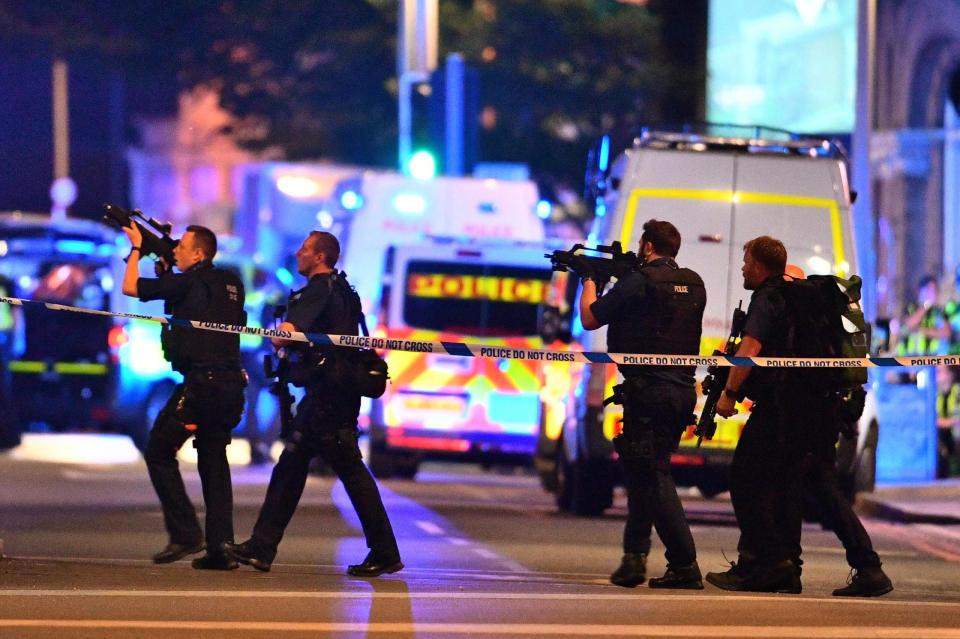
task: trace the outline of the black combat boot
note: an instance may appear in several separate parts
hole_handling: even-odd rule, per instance
[[[160,551],[153,555],[152,559],[154,563],[161,564],[175,562],[191,554],[195,554],[204,551],[207,545],[202,541],[183,544],[171,542]]]
[[[857,569],[852,569],[846,586],[833,591],[833,596],[850,597],[876,597],[884,595],[893,590],[892,582],[879,565]]]
[[[643,583],[646,579],[646,567],[647,553],[625,553],[622,558],[620,566],[610,575],[610,581],[615,585],[629,588],[633,588]]]
[[[238,562],[222,553],[212,554],[208,553],[203,556],[192,560],[192,568],[198,570],[215,570],[228,571],[237,569],[239,566]]]
[[[773,564],[763,563],[738,564],[734,562],[729,570],[721,573],[708,573],[705,580],[721,589],[732,591],[763,592],[797,594],[803,590],[797,568],[791,560],[784,560]]]
[[[649,588],[672,589],[703,589],[702,576],[698,565],[696,561],[686,566],[680,566],[668,565],[665,573],[662,577],[649,579]]]
[[[228,557],[242,564],[251,566],[259,571],[268,572],[271,568],[273,557],[259,548],[254,541],[251,539],[244,542],[237,544],[230,542],[223,543],[223,553]]]

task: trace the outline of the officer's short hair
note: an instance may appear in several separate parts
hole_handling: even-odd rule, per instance
[[[935,275],[929,274],[925,274],[919,279],[918,289],[922,289],[932,283],[936,285],[939,284],[937,279]]]
[[[681,244],[681,235],[675,226],[669,222],[652,219],[643,224],[643,232],[640,239],[641,249],[644,243],[649,242],[653,245],[654,251],[659,255],[670,257],[676,257],[679,251]]]
[[[333,234],[323,231],[311,231],[309,235],[313,240],[313,249],[315,253],[323,252],[325,256],[326,267],[333,268],[339,259],[340,255],[340,245],[337,239]]]
[[[206,259],[211,260],[216,256],[218,249],[218,244],[216,236],[209,228],[198,225],[189,225],[185,230],[193,233],[196,246],[200,249]]]
[[[764,266],[773,274],[784,273],[786,268],[787,256],[787,252],[784,245],[781,241],[769,236],[760,236],[745,243],[743,248],[754,260]]]

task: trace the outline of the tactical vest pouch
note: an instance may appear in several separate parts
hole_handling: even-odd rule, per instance
[[[614,448],[621,460],[625,462],[633,462],[650,461],[654,459],[654,444],[652,431],[648,431],[639,435],[627,435],[622,433],[613,438],[613,442]]]

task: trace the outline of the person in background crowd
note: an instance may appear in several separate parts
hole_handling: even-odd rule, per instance
[[[919,279],[917,302],[909,305],[899,328],[900,339],[896,351],[897,355],[942,355],[947,353],[950,347],[951,329],[944,307],[938,304],[939,288],[936,277],[928,274]]]
[[[941,366],[936,369],[937,395],[937,427],[938,439],[937,478],[947,478],[960,472],[960,460],[957,455],[956,432],[960,424],[960,385],[953,370],[949,367]]]

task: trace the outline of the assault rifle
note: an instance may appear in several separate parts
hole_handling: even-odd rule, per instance
[[[288,357],[282,351],[277,355],[275,363],[273,355],[263,354],[263,369],[267,379],[276,379],[269,384],[269,392],[277,397],[278,401],[281,424],[280,438],[285,440],[290,435],[293,424],[293,415],[292,408],[295,402],[289,388],[289,379],[290,365]]]
[[[174,263],[173,250],[179,242],[170,237],[171,227],[170,223],[162,223],[152,218],[146,218],[140,210],[126,210],[121,207],[107,203],[104,207],[104,214],[102,220],[107,226],[118,230],[135,225],[140,229],[142,236],[141,255],[161,258],[171,267]]]
[[[638,270],[641,264],[640,259],[631,251],[623,252],[620,241],[615,241],[608,245],[599,245],[593,248],[578,243],[568,250],[556,250],[544,256],[551,260],[552,270],[562,272],[577,271],[576,265],[578,261],[584,260],[590,265],[598,291],[602,291],[605,285],[613,278],[619,279],[628,273]],[[609,258],[582,254],[584,252],[607,254]]]
[[[716,431],[717,425],[715,420],[717,412],[717,404],[726,385],[730,373],[731,367],[712,367],[707,368],[707,374],[701,384],[702,390],[706,397],[703,409],[696,425],[694,433],[697,437],[697,447],[699,448],[704,438],[711,441]],[[734,311],[730,334],[723,350],[714,350],[713,355],[717,356],[732,353],[737,341],[741,334],[746,317],[746,313],[741,309],[742,303]]]

